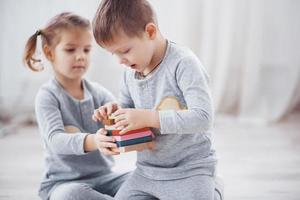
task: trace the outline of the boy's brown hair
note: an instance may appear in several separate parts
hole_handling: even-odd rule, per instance
[[[155,14],[151,6],[147,0],[103,0],[100,4],[93,20],[93,33],[96,41],[100,46],[106,43],[112,42],[114,38],[118,33],[119,31],[123,31],[128,36],[139,36],[144,31],[147,24],[151,22],[156,24]]]

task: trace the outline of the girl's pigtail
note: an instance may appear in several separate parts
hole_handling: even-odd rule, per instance
[[[38,59],[34,57],[34,56],[36,52],[37,38],[39,35],[43,36],[43,34],[41,30],[39,30],[29,38],[26,44],[23,59],[25,64],[33,71],[41,71],[44,69],[41,62],[41,59]]]

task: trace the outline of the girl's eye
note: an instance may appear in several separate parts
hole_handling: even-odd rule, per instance
[[[65,49],[66,52],[74,52],[76,50],[72,48],[70,49]]]
[[[86,53],[89,53],[90,51],[90,49],[84,49],[85,54]]]

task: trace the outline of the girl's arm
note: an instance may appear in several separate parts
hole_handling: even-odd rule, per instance
[[[77,133],[66,133],[65,131],[61,113],[60,108],[60,103],[58,99],[49,90],[44,88],[39,91],[36,98],[35,103],[35,108],[36,116],[42,138],[48,150],[57,154],[69,155],[73,154],[80,155],[85,153],[84,146],[84,142],[85,138],[89,133],[81,133],[80,131]]]

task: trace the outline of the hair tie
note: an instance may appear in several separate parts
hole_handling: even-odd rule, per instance
[[[37,30],[35,34],[37,36],[41,35],[42,31],[41,33],[41,30]]]

